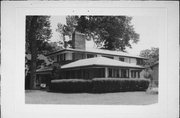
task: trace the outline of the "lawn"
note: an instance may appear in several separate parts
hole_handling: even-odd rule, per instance
[[[158,102],[158,94],[152,94],[145,92],[126,92],[108,93],[95,94],[91,93],[57,93],[49,92],[38,90],[32,90],[30,91],[25,91],[25,102],[28,104],[86,104],[105,105],[144,105],[153,104]]]

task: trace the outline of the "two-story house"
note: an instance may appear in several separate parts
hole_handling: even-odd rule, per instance
[[[145,58],[137,56],[131,55],[127,53],[119,51],[114,51],[99,49],[86,49],[85,40],[85,36],[82,34],[77,32],[73,34],[72,39],[73,44],[72,48],[63,49],[46,55],[47,57],[52,59],[56,64],[60,66],[60,70],[61,70],[59,74],[60,75],[59,79],[84,79],[103,78],[140,78],[140,73],[144,67],[142,65],[143,61]],[[48,77],[49,77],[53,69],[53,67],[49,67],[47,68],[42,68],[37,70],[37,83],[38,83],[45,81],[43,82],[47,81],[42,79]]]

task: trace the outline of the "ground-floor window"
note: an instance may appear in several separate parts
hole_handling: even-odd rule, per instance
[[[140,71],[138,70],[131,70],[131,78],[140,78]]]
[[[129,75],[128,70],[129,69],[121,69],[121,78],[128,78],[129,77],[128,73]]]
[[[67,70],[62,72],[61,74],[64,80],[65,79],[87,79],[98,78],[105,77],[105,68],[87,68],[85,69],[81,69]]]
[[[107,77],[112,77],[112,69],[110,67],[108,70],[108,74],[109,76]]]
[[[127,69],[111,68],[108,68],[108,77],[120,78],[118,77],[123,78],[128,78],[129,76],[129,70]]]

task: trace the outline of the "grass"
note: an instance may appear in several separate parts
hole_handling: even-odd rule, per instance
[[[25,91],[25,102],[28,104],[78,104],[76,105],[82,104],[86,104],[104,105],[144,105],[153,104],[158,102],[158,94],[150,94],[146,92],[127,92],[109,93],[96,94],[88,93],[57,93],[49,92],[38,90],[33,90],[29,91]]]

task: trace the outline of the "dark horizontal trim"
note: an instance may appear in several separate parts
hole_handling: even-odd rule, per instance
[[[144,57],[128,56],[120,55],[110,54],[102,53],[96,52],[98,53],[85,50],[81,50],[71,49],[63,49],[58,51],[45,55],[48,56],[58,53],[65,51],[69,51],[78,52],[84,52],[94,54],[101,54],[115,56],[128,57],[138,58],[141,59],[148,59]]]

